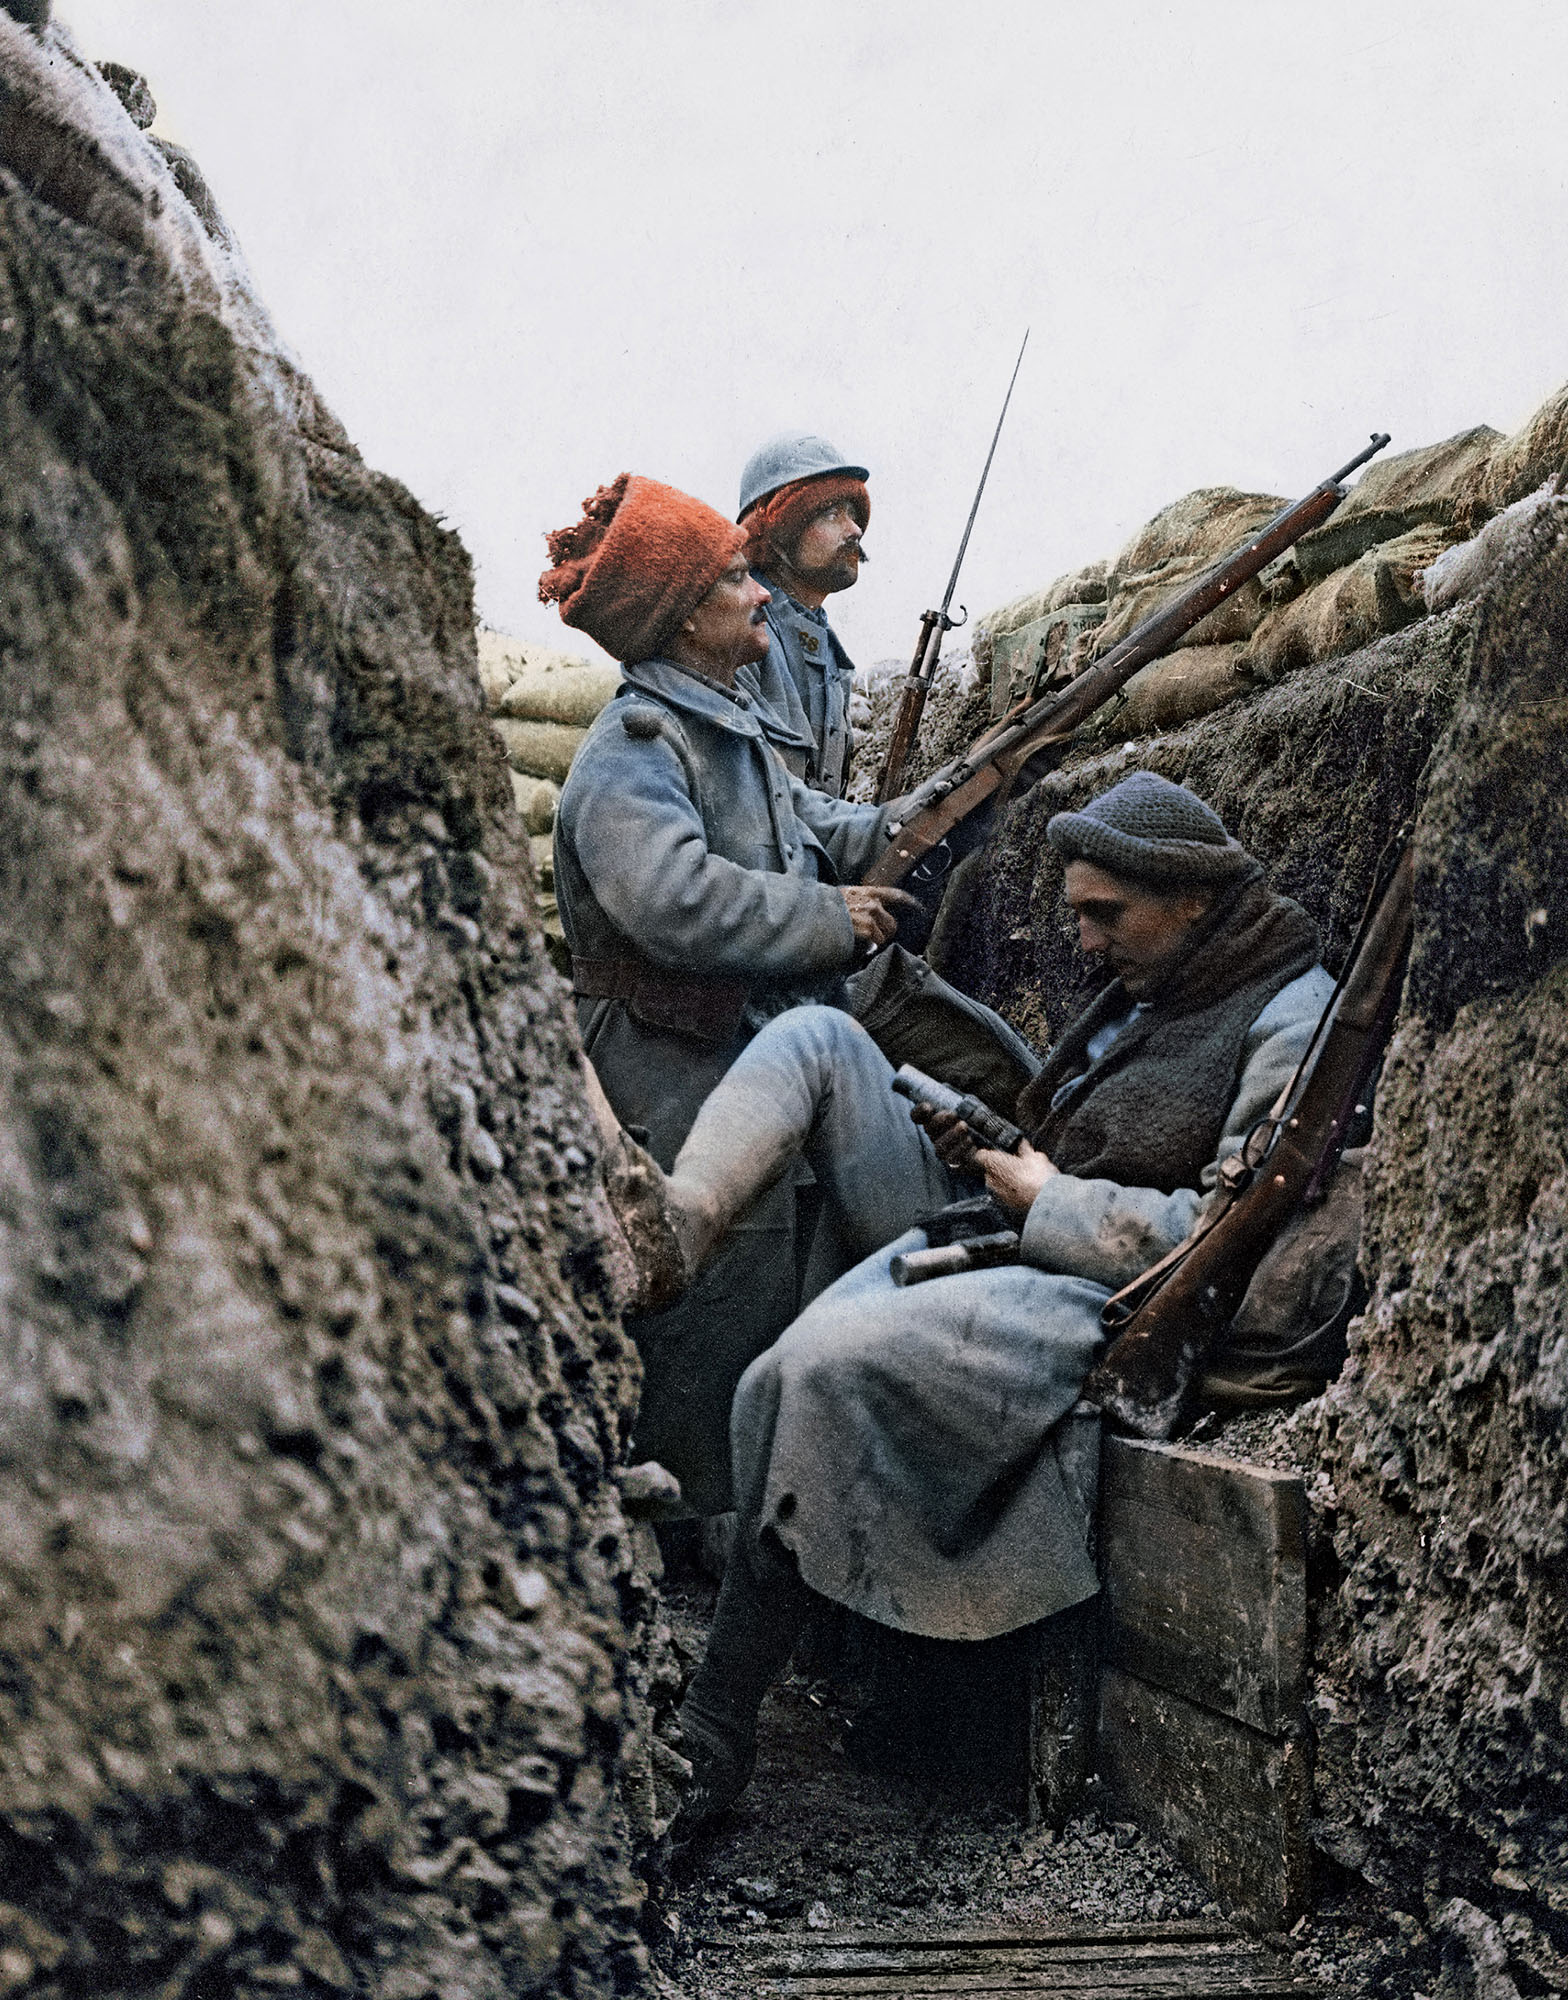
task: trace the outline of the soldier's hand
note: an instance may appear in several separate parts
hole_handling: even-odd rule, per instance
[[[1000,1205],[1014,1211],[1027,1211],[1042,1188],[1058,1171],[1046,1154],[1036,1149],[1025,1139],[1014,1154],[988,1148],[978,1150],[974,1158],[979,1171],[983,1173],[988,1190]]]
[[[918,899],[907,892],[890,886],[874,885],[870,886],[846,886],[839,888],[849,910],[856,940],[879,946],[890,943],[896,934],[899,911],[904,908],[919,909]]]
[[[918,1101],[910,1105],[912,1121],[926,1129],[939,1158],[952,1170],[963,1172],[979,1171],[979,1158],[972,1131],[954,1112],[934,1110]]]

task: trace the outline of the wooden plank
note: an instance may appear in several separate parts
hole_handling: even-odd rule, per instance
[[[1137,1926],[1073,1927],[1030,1925],[972,1927],[924,1933],[846,1932],[754,1941],[737,1945],[760,1994],[850,2000],[850,1996],[887,1996],[887,2000],[930,2000],[942,1995],[1043,1994],[1062,2000],[1253,2000],[1304,2000],[1316,1990],[1292,1980],[1288,1966],[1269,1948],[1224,1926],[1172,1922]]]
[[[1034,1993],[1056,1995],[1058,2000],[1101,2000],[1200,2000],[1302,2000],[1308,1991],[1293,1980],[1287,1970],[1238,1952],[1224,1962],[1168,1963],[1157,1966],[1132,1966],[1108,1957],[1075,1966],[1044,1964],[1032,1967],[998,1963],[987,1969],[953,1971],[916,1963],[868,1973],[809,1972],[760,1978],[753,1989],[759,1993],[784,1996],[890,1995],[895,2000],[918,2000],[939,1994]]]
[[[1196,1944],[1178,1943],[1113,1944],[1101,1941],[1062,1945],[1016,1943],[958,1946],[949,1949],[885,1946],[872,1949],[802,1950],[757,1963],[758,1969],[780,1975],[877,1974],[901,1969],[918,1962],[923,1971],[959,1972],[1006,1966],[1096,1966],[1113,1963],[1117,1966],[1155,1968],[1172,1964],[1222,1965],[1256,1960],[1256,1945],[1234,1933],[1224,1940]]]
[[[1107,1436],[1102,1448],[1100,1534],[1106,1660],[1120,1669],[1269,1735],[1286,1735],[1298,1725],[1306,1688],[1305,1489],[1300,1477],[1186,1448]]]
[[[755,1950],[765,1952],[773,1945],[814,1952],[885,1947],[910,1952],[927,1949],[946,1950],[956,1946],[1033,1944],[1044,1945],[1171,1943],[1196,1944],[1237,1940],[1239,1933],[1227,1921],[1200,1919],[1151,1920],[1130,1924],[1068,1924],[1011,1920],[949,1925],[926,1932],[903,1927],[873,1927],[795,1934],[783,1938],[749,1941]],[[721,1933],[714,1942],[726,1941]]]
[[[1162,1841],[1236,1913],[1266,1929],[1281,1929],[1308,1907],[1309,1874],[1307,1829],[1310,1801],[1310,1765],[1305,1732],[1274,1739],[1119,1671],[1108,1668],[1100,1681],[1099,1772],[1112,1796],[1136,1823]]]
[[[1026,1821],[1060,1826],[1079,1808],[1093,1763],[1095,1692],[1098,1672],[1100,1618],[1098,1600],[1092,1599],[1027,1628],[1028,1649]]]

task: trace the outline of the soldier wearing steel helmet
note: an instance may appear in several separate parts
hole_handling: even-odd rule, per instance
[[[828,595],[853,586],[865,557],[861,541],[869,520],[868,469],[848,461],[830,442],[814,433],[788,432],[766,442],[749,458],[741,478],[738,520],[747,533],[746,551],[753,573],[772,595],[765,615],[771,642],[767,656],[745,669],[745,682],[758,702],[759,720],[791,771],[815,788],[842,798],[848,781],[854,742],[849,716],[854,667],[822,608]]]

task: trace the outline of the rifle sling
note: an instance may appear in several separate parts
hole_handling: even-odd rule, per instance
[[[1244,1188],[1229,1191],[1229,1198],[1214,1202],[1191,1232],[1160,1259],[1107,1300],[1101,1310],[1101,1324],[1108,1331],[1117,1331],[1126,1324],[1141,1305],[1171,1277],[1197,1246],[1230,1211]]]

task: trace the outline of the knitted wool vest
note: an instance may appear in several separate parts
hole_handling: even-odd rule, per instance
[[[1300,906],[1253,879],[1210,914],[1142,1013],[1092,1066],[1085,1046],[1099,1028],[1127,1014],[1133,1001],[1118,979],[1105,988],[1054,1045],[1039,1076],[1019,1095],[1017,1120],[1063,1173],[1170,1191],[1199,1187],[1202,1169],[1212,1161],[1239,1083],[1246,1031],[1271,998],[1319,961],[1320,941],[1316,927]],[[1059,1108],[1051,1111],[1051,1099],[1066,1081],[1080,1075],[1084,1079]]]

